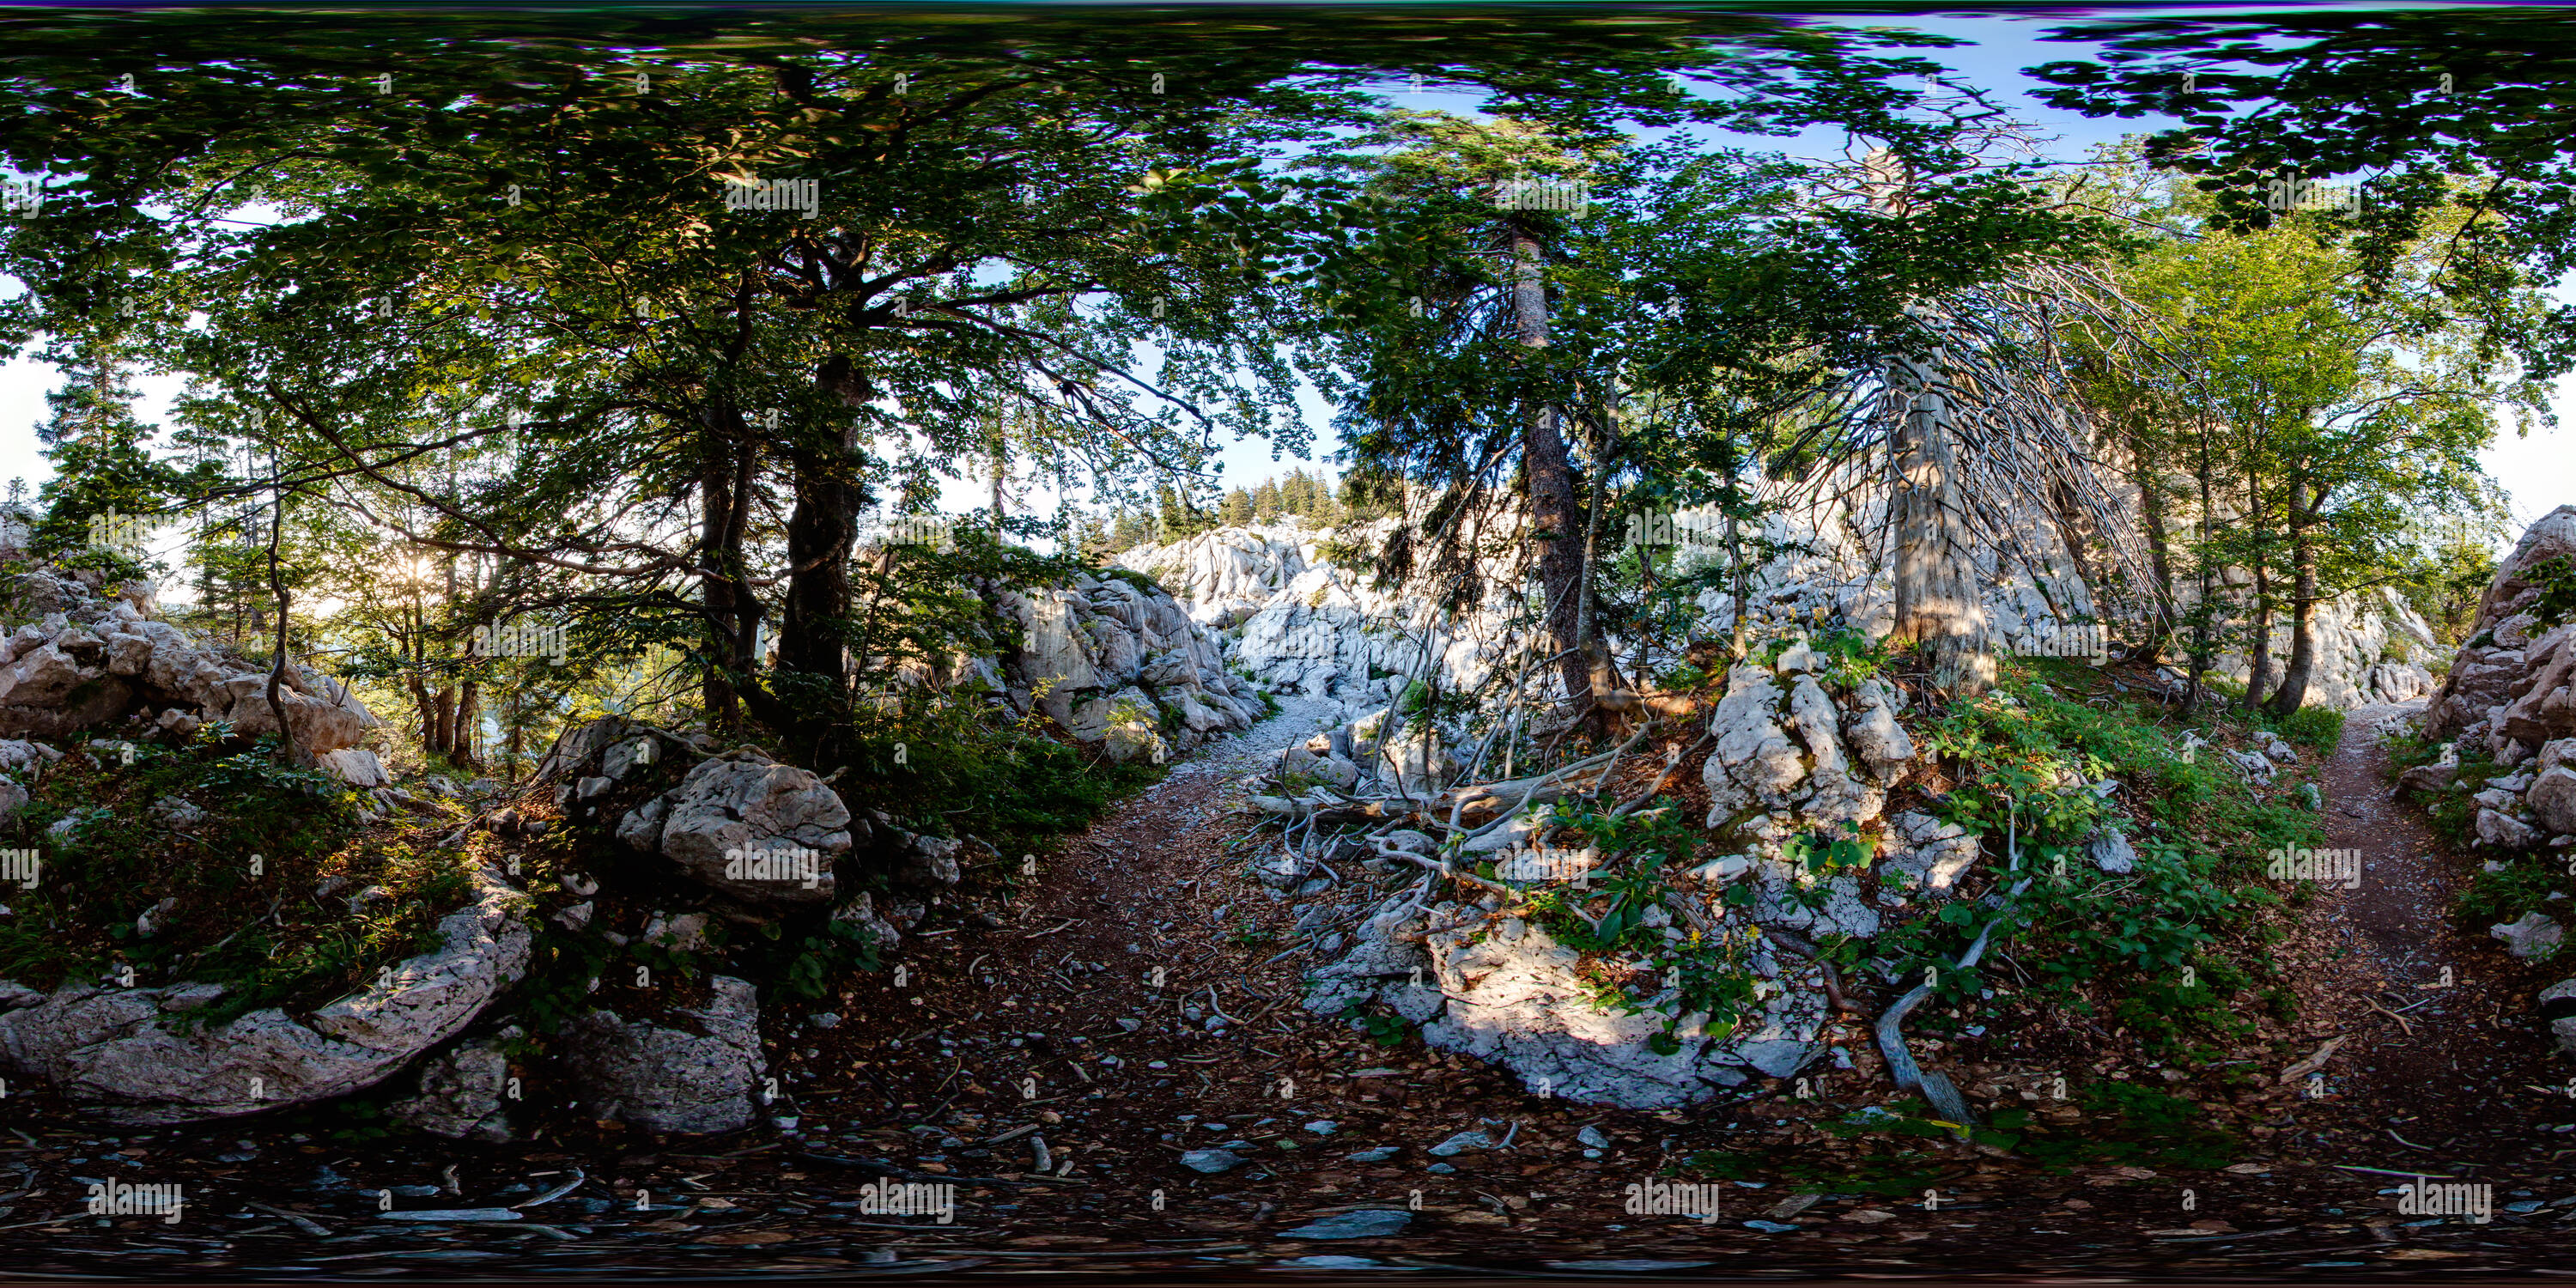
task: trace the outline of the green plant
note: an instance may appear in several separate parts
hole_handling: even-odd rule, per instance
[[[834,920],[826,922],[822,934],[804,938],[780,974],[781,983],[791,995],[807,999],[818,999],[828,995],[835,980],[852,973],[876,973],[883,968],[872,935],[853,921]]]
[[[1410,1027],[1401,1017],[1361,1003],[1352,1003],[1340,1014],[1343,1021],[1355,1024],[1372,1042],[1381,1047],[1393,1047],[1401,1044],[1410,1031]]]
[[[2281,722],[2280,732],[2291,741],[2303,744],[2318,755],[2330,755],[2339,747],[2345,721],[2343,709],[2306,705]]]
[[[2534,634],[2552,629],[2565,622],[2576,609],[2576,567],[2567,556],[2561,555],[2534,562],[2520,573],[2521,580],[2540,587],[2541,593],[2531,606],[2539,627]]]
[[[2566,872],[2567,860],[2531,858],[2506,861],[2499,870],[2476,872],[2456,900],[2460,913],[2470,921],[2490,923],[2515,921],[2533,910],[2546,911],[2553,895],[2576,888],[2576,880]]]
[[[2043,1128],[2023,1122],[2019,1153],[2056,1169],[2087,1162],[2119,1163],[2174,1170],[2218,1171],[2233,1162],[2243,1145],[2231,1132],[2208,1126],[2205,1110],[2194,1102],[2150,1088],[2119,1082],[2086,1085],[2076,1098],[2084,1114],[2080,1129]]]

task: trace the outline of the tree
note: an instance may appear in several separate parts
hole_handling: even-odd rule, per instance
[[[737,704],[830,759],[852,685],[852,530],[879,485],[917,497],[929,476],[978,458],[977,426],[1026,424],[1044,473],[1077,463],[1105,486],[1129,471],[1195,477],[1220,431],[1300,439],[1282,357],[1284,249],[1330,243],[1355,217],[1328,188],[1289,202],[1261,159],[1354,122],[1352,91],[1394,72],[1481,83],[1513,114],[1606,130],[1614,120],[1804,120],[1814,85],[1857,90],[1839,110],[1885,114],[1903,101],[1845,75],[1845,52],[1886,42],[1719,14],[1646,30],[1564,25],[1552,39],[1409,20],[1360,30],[1318,19],[1213,29],[1195,17],[1120,27],[1037,20],[1003,34],[854,16],[748,14],[690,20],[669,39],[602,18],[510,17],[460,39],[446,26],[398,18],[357,32],[292,17],[157,15],[115,25],[11,20],[9,159],[74,171],[38,219],[10,227],[0,258],[30,289],[8,305],[12,333],[71,327],[140,303],[138,349],[202,374],[241,411],[280,415],[296,485],[354,476],[422,507],[405,540],[456,554],[525,561],[552,581],[548,594],[634,651],[676,645],[694,660],[708,718],[730,724]],[[454,493],[400,477],[403,462],[467,448],[479,459]],[[1681,67],[1735,96],[1716,104],[1689,99],[1658,74]],[[98,94],[101,68],[134,74],[134,93]],[[753,654],[768,621],[779,625],[776,668]],[[261,202],[294,212],[283,222],[235,218]]]
[[[1219,515],[1219,521],[1222,526],[1239,527],[1249,526],[1255,517],[1255,505],[1252,495],[1239,486],[1226,493]]]
[[[2329,217],[2357,234],[2349,245],[2362,286],[2376,292],[2408,279],[2440,295],[2470,327],[2480,357],[2509,349],[2535,379],[2554,378],[2576,363],[2576,305],[2532,307],[2524,291],[2551,286],[2576,267],[2576,144],[2559,111],[2576,62],[2576,35],[2556,16],[2501,10],[2264,13],[2258,18],[2165,18],[2072,25],[2050,38],[2101,43],[2103,62],[2051,62],[2030,73],[2057,86],[2037,95],[2054,106],[2098,117],[2166,113],[2186,123],[2147,140],[2147,160],[2200,178],[2223,223],[2264,228],[2297,203],[2293,184],[2346,177],[2367,183],[2351,210]]]
[[[2440,238],[2409,253],[2411,269],[2376,289],[2332,225],[2302,215],[2264,230],[2230,231],[2207,224],[2212,203],[2194,191],[2147,215],[2170,230],[2125,273],[2124,291],[2155,315],[2166,351],[2150,365],[2097,361],[2095,390],[2132,415],[2149,406],[2168,421],[2156,438],[2131,448],[2160,462],[2178,457],[2197,475],[2203,600],[2211,598],[2216,568],[2234,564],[2252,575],[2247,703],[2284,718],[2303,704],[2318,662],[2313,616],[2318,603],[2348,591],[2397,581],[2420,562],[2412,514],[2427,507],[2474,512],[2486,502],[2476,452],[2493,438],[2490,409],[2512,406],[2525,416],[2547,416],[2544,391],[2477,358],[2474,323],[2451,312],[2428,281]],[[2271,623],[2286,601],[2292,640],[2278,681],[2271,670]]]
[[[67,364],[64,385],[46,395],[51,414],[36,433],[56,471],[37,494],[45,509],[32,534],[31,548],[39,554],[64,555],[96,545],[99,533],[94,521],[119,515],[131,521],[116,540],[127,545],[126,557],[141,559],[140,532],[180,486],[179,472],[156,459],[148,448],[158,431],[137,421],[132,407],[136,397],[116,358],[96,355]]]

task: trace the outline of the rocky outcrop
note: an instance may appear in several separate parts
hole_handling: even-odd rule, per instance
[[[1225,662],[1270,690],[1338,700],[1350,708],[1387,704],[1416,679],[1450,690],[1474,687],[1486,678],[1504,643],[1511,596],[1496,586],[1489,601],[1465,612],[1453,612],[1402,591],[1379,589],[1368,569],[1336,565],[1324,551],[1327,540],[1373,550],[1393,529],[1391,519],[1337,530],[1312,530],[1294,524],[1252,529],[1220,529],[1165,546],[1143,546],[1120,555],[1120,565],[1146,572],[1174,591],[1188,616],[1222,632]],[[1533,686],[1544,691],[1553,679],[1540,674]]]
[[[707,1004],[680,1014],[697,1032],[626,1019],[604,1009],[591,1010],[566,1025],[564,1061],[590,1117],[628,1122],[652,1131],[698,1134],[737,1131],[754,1121],[762,1081],[757,991],[751,983],[733,977],[711,977]]]
[[[2501,763],[2516,764],[2533,755],[2541,744],[2576,734],[2576,698],[2571,698],[2569,684],[2576,675],[2576,622],[2545,629],[2535,608],[2544,589],[2534,578],[2535,566],[2554,558],[2576,559],[2576,505],[2561,506],[2529,526],[2484,593],[2467,643],[2457,652],[2448,675],[2427,706],[2424,727],[2428,738],[2481,741]]]
[[[325,1100],[374,1085],[466,1027],[498,993],[526,971],[532,937],[518,915],[525,898],[489,870],[476,874],[477,902],[440,920],[440,947],[391,966],[376,983],[299,1021],[277,1007],[200,1029],[190,1017],[226,996],[224,985],[193,982],[141,989],[67,982],[40,1003],[0,1014],[0,1055],[15,1073],[49,1080],[65,1098],[119,1122],[174,1123],[228,1117]]]
[[[1843,689],[1825,678],[1818,660],[1804,642],[1793,642],[1772,666],[1736,666],[1707,728],[1714,745],[1702,769],[1711,805],[1705,824],[1723,844],[1746,844],[1756,853],[1776,857],[1778,843],[1795,831],[1868,824],[1879,817],[1887,792],[1914,758],[1914,745],[1896,716],[1902,700],[1895,688],[1873,676]]]
[[[1079,742],[1104,746],[1113,759],[1171,756],[1218,734],[1248,729],[1266,710],[1255,687],[1225,669],[1221,646],[1168,592],[1121,577],[1083,574],[1062,587],[989,588],[986,596],[1000,614],[1021,628],[1018,646],[1000,658],[1000,674],[1013,710],[1042,712]]]
[[[1307,569],[1311,560],[1312,536],[1300,525],[1279,525],[1260,528],[1222,528],[1165,544],[1140,546],[1119,555],[1118,564],[1147,574],[1177,598],[1194,620],[1219,629],[1243,624]]]
[[[1313,973],[1307,1008],[1324,1015],[1375,1002],[1420,1026],[1424,1043],[1510,1068],[1536,1094],[1645,1110],[1690,1106],[1757,1076],[1788,1077],[1818,1055],[1825,1010],[1813,968],[1792,967],[1757,941],[1744,966],[1757,979],[1755,1000],[1726,1033],[1711,1033],[1707,1014],[1684,1014],[1671,1027],[1670,1050],[1656,1050],[1673,996],[1645,996],[1637,1013],[1602,1004],[1600,986],[1582,976],[1582,956],[1535,924],[1474,905],[1445,903],[1423,912],[1397,898],[1361,927],[1355,947],[1340,961]],[[1420,934],[1421,948],[1406,940]]]
[[[101,593],[79,581],[39,569],[16,574],[9,590],[17,611],[37,613],[39,619],[0,638],[0,735],[54,737],[100,726],[137,713],[167,729],[171,712],[194,722],[226,721],[243,736],[276,732],[278,716],[267,699],[269,670],[224,652],[172,625],[147,617],[151,591]],[[306,667],[292,666],[282,680],[279,705],[302,748],[317,755],[352,747],[381,723],[350,692]]]

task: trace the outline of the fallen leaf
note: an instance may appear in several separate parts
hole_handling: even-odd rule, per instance
[[[2447,1250],[2423,1248],[2406,1248],[2383,1254],[2390,1259],[2405,1260],[2424,1260],[2457,1258],[2469,1255],[2461,1252]]]
[[[794,1236],[786,1231],[761,1230],[729,1232],[710,1235],[698,1241],[710,1245],[731,1246],[772,1244],[791,1240]]]
[[[1848,1214],[1847,1219],[1860,1224],[1875,1224],[1895,1219],[1895,1213],[1879,1209],[1860,1209]]]

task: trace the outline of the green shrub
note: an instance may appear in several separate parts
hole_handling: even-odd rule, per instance
[[[2318,706],[2304,706],[2281,723],[2279,732],[2288,740],[2305,745],[2318,755],[2332,755],[2339,747],[2345,722],[2345,713],[2342,709]]]
[[[2472,923],[2487,924],[2516,921],[2533,910],[2548,912],[2554,894],[2576,889],[2576,881],[2565,873],[2564,860],[2524,859],[2507,861],[2500,870],[2476,872],[2456,900],[2460,913]]]

